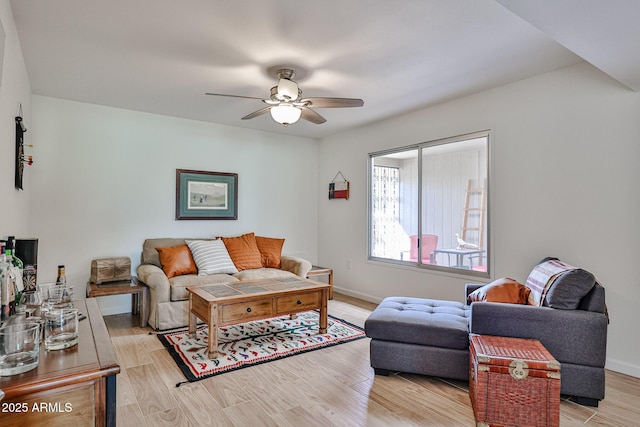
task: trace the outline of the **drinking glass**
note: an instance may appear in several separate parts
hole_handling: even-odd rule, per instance
[[[24,292],[23,295],[22,304],[24,304],[26,309],[27,317],[33,316],[35,312],[39,309],[42,304],[42,300],[41,296],[38,292],[34,291]]]
[[[48,298],[47,303],[49,310],[58,309],[69,308],[73,308],[73,286],[68,285],[66,286],[60,286],[56,285],[49,288],[48,291]]]
[[[46,313],[49,309],[48,300],[48,291],[50,287],[55,286],[55,283],[51,282],[47,283],[39,284],[37,286],[37,291],[40,295],[42,302],[41,309],[40,307],[41,314],[42,314]]]
[[[10,325],[0,328],[0,376],[7,376],[19,374],[28,371],[37,367],[39,362],[40,327],[37,323],[24,322]]]
[[[36,316],[30,316],[27,320],[28,323],[32,323],[37,324],[39,325],[40,333],[40,342],[44,342],[44,320],[42,317]]]
[[[45,336],[45,350],[61,350],[78,344],[78,310],[65,308],[63,309],[53,309],[45,314],[44,328]]]

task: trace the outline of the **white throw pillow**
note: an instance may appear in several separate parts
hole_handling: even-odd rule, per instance
[[[198,275],[225,274],[230,274],[239,273],[230,257],[223,241],[219,239],[209,241],[187,240],[186,242],[191,252],[198,269]]]

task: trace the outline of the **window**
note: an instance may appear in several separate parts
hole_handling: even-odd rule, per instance
[[[399,195],[400,183],[400,168],[393,166],[374,165],[373,174],[373,191],[376,196],[372,200],[373,217],[377,219],[373,225],[372,234],[373,238],[372,243],[372,253],[379,257],[386,258],[393,258],[396,253],[400,250],[403,243],[401,237],[401,233],[397,233],[395,229],[398,225],[400,221],[400,199]]]
[[[478,275],[488,275],[489,255],[488,246],[488,182],[488,153],[489,131],[424,143],[414,146],[370,154],[369,217],[369,258],[381,261],[452,271],[466,270]]]

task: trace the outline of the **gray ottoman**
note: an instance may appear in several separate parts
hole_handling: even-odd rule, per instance
[[[468,380],[469,358],[469,333],[468,329],[470,308],[458,302],[402,297],[389,297],[384,299],[365,321],[365,334],[371,338],[370,349],[370,362],[376,374],[388,375],[390,371],[397,371],[464,380]]]

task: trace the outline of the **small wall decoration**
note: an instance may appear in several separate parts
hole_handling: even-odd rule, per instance
[[[176,174],[176,220],[237,220],[238,175],[231,173],[213,172],[177,169]]]
[[[33,164],[33,160],[32,156],[26,156],[24,153],[24,134],[27,130],[22,117],[22,107],[20,104],[19,109],[19,114],[15,118],[16,140],[15,165],[15,188],[19,190],[23,190],[23,181],[24,165],[26,164],[30,166]]]
[[[349,199],[349,183],[344,176],[340,170],[329,185],[329,199]],[[339,175],[343,180],[338,180]]]

